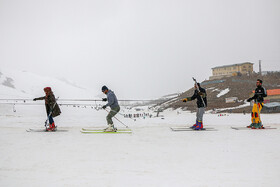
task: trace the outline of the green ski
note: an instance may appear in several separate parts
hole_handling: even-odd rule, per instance
[[[83,131],[104,131],[104,129],[100,128],[82,128]],[[132,130],[127,128],[125,129],[117,129],[117,131],[130,131]]]
[[[97,130],[82,130],[79,132],[84,133],[88,133],[86,134],[95,133],[103,134],[101,133],[106,134],[107,133],[112,134],[127,133],[132,133],[132,131],[131,130],[127,130],[123,131],[124,130],[111,131]]]

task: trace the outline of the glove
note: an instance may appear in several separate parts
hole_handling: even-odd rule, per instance
[[[34,98],[33,101],[36,101],[38,99]]]
[[[251,102],[252,99],[250,98],[246,100],[248,101],[246,102]]]
[[[103,99],[101,100],[106,102],[107,100],[107,98],[101,98]]]
[[[186,98],[181,101],[186,102],[188,101],[188,98]]]
[[[104,109],[108,106],[105,105],[101,107],[103,108]]]
[[[198,92],[198,95],[202,96],[204,93],[202,92]]]

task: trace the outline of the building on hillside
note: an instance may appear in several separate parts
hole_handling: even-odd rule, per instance
[[[276,102],[280,102],[280,89],[269,89],[271,90],[267,90],[267,97],[263,98],[265,99],[264,102],[267,103]]]
[[[249,62],[243,62],[245,63],[235,64],[229,65],[219,66],[212,68],[212,76],[208,78],[210,79],[210,80],[223,78],[224,77],[228,77],[247,74],[252,74],[253,72],[253,63]]]
[[[280,89],[270,89],[268,90],[267,91],[267,97],[264,97],[264,105],[263,107],[262,112],[267,113],[279,113],[280,111]],[[250,96],[253,96],[255,91],[256,90],[253,90]]]
[[[264,103],[279,102],[280,102],[280,89],[271,89],[267,90],[267,97],[264,97]],[[251,97],[254,95],[255,91],[256,90],[253,90],[250,96]]]
[[[227,97],[229,98],[225,98],[225,102],[228,103],[237,103],[238,101],[238,97]]]

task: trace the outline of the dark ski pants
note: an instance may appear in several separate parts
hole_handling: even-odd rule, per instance
[[[54,122],[52,115],[49,117],[49,124],[53,124]]]
[[[107,120],[107,124],[113,124],[112,118],[120,111],[120,107],[118,105],[117,107],[111,108],[110,112],[109,113],[106,118]]]

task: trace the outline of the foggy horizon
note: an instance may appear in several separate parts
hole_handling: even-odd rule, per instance
[[[193,86],[192,76],[200,82],[210,77],[212,73],[211,68],[218,66],[248,62],[254,63],[254,71],[258,72],[258,61],[262,60],[262,71],[269,71],[280,70],[280,0],[232,1],[205,0],[199,1],[188,0],[162,1],[129,1],[125,0],[115,1],[74,1],[37,1],[33,0],[23,1],[16,1],[0,0],[0,68],[6,68],[20,70],[58,78],[63,78],[85,86],[99,92],[102,86],[106,85],[116,92],[118,98],[125,99],[155,98],[165,95],[185,91]]]

